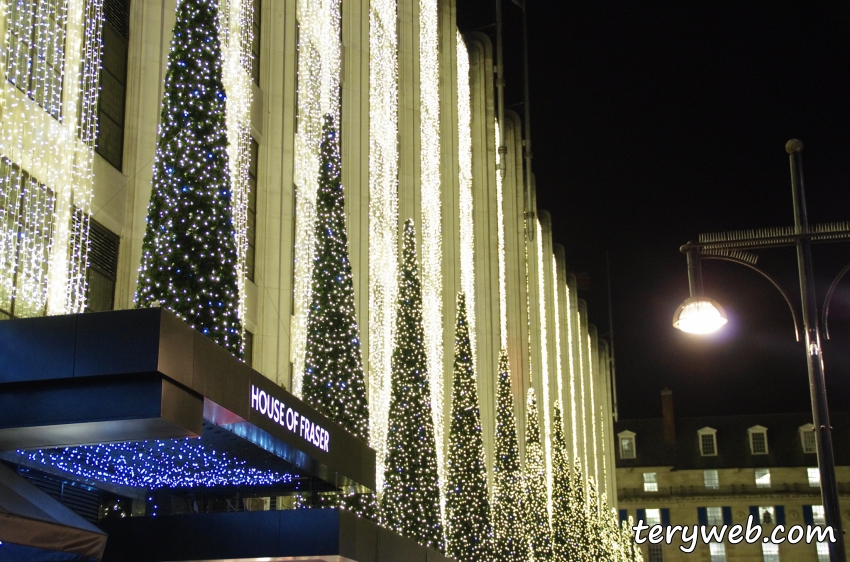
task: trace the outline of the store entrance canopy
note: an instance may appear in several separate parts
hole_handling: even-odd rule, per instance
[[[110,443],[126,443],[135,456],[149,456],[150,444],[138,445],[152,440],[169,441],[156,451],[162,456],[174,449],[176,458],[183,454],[173,439],[203,437],[198,443],[213,443],[218,451],[227,446],[264,464],[271,471],[284,472],[287,466],[335,487],[347,487],[364,491],[375,489],[375,453],[366,444],[163,309],[144,309],[0,321],[0,446],[9,461],[15,450],[51,449]],[[62,458],[61,463],[74,471],[75,458]],[[126,447],[117,453],[111,448],[103,454],[127,456]],[[268,457],[280,459],[281,467],[273,467]],[[216,427],[230,438],[216,436]],[[258,455],[246,450],[246,445],[258,450]]]

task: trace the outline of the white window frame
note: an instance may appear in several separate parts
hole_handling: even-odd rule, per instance
[[[807,467],[807,473],[808,483],[810,487],[820,487],[821,483],[820,478],[820,472],[818,467]]]
[[[754,474],[755,484],[757,488],[771,488],[771,476],[769,468],[755,468]]]
[[[825,511],[823,505],[812,505],[812,516],[814,525],[818,525],[822,526],[826,525],[825,518]]]
[[[618,434],[618,438],[620,457],[622,459],[636,459],[636,444],[635,440],[636,434],[630,431],[624,431],[619,433]],[[626,451],[623,445],[624,441],[628,442],[629,440],[631,443],[631,456],[627,456]]]
[[[710,542],[709,545],[710,558],[710,562],[726,562],[726,551],[724,543]]]
[[[718,470],[715,469],[703,470],[704,478],[704,485],[706,489],[712,489],[716,490],[720,488],[719,479],[719,475]]]
[[[780,562],[779,551],[779,545],[777,544],[771,543],[762,543],[762,548],[763,562]]]
[[[658,480],[656,472],[643,472],[643,486],[644,492],[658,492]]]
[[[774,506],[760,506],[756,509],[758,509],[759,519],[758,523],[762,525],[776,525],[776,514]],[[765,521],[766,515],[769,517],[769,521]]]
[[[813,424],[806,424],[799,427],[798,430],[800,435],[801,445],[804,453],[811,454],[817,454],[817,449],[816,438]],[[807,436],[811,440],[807,442]]]
[[[655,525],[661,525],[661,508],[650,508],[645,510],[645,523],[651,527]]]
[[[701,456],[717,456],[718,452],[716,434],[717,430],[708,426],[698,430],[698,439],[700,452]],[[713,452],[706,452],[703,439],[706,436],[710,436],[713,447]]]
[[[768,428],[758,425],[748,428],[748,434],[751,453],[752,455],[768,454],[769,450],[768,448],[767,429]],[[756,451],[755,443],[756,435],[762,435],[764,442],[764,451]]]
[[[715,526],[720,526],[724,525],[723,512],[723,508],[719,506],[714,506],[710,507],[706,507],[706,524],[708,527]]]

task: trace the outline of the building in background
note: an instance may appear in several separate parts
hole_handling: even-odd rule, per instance
[[[620,519],[631,517],[651,525],[746,525],[749,515],[768,533],[778,524],[788,527],[796,525],[824,525],[824,514],[821,502],[815,438],[810,414],[775,414],[695,417],[675,417],[672,391],[666,389],[661,392],[663,418],[620,420],[615,424],[618,447],[616,463]],[[713,562],[738,561],[767,562],[790,561],[829,562],[827,544],[756,544],[720,542],[707,544],[700,542],[692,554],[681,552],[679,540],[673,544],[643,545],[644,559],[653,562],[684,562],[696,557]],[[835,443],[838,486],[844,502],[850,501],[850,445],[837,436]],[[831,412],[835,436],[850,435],[850,416],[843,412]],[[842,512],[844,520],[850,520],[849,503]]]
[[[504,123],[497,122],[493,46],[482,33],[460,34],[455,23],[455,0],[306,0],[290,1],[232,0],[222,3],[223,61],[240,274],[240,306],[246,363],[278,385],[300,397],[310,276],[320,125],[324,115],[333,114],[341,125],[342,174],[358,324],[369,393],[371,447],[377,453],[377,490],[383,480],[401,224],[412,218],[417,228],[427,350],[439,468],[444,478],[457,294],[466,296],[487,461],[492,470],[499,349],[507,349],[521,437],[526,391],[533,386],[538,397],[548,482],[551,488],[554,406],[560,400],[570,458],[580,460],[586,481],[593,480],[610,506],[616,505],[610,364],[607,344],[597,336],[560,246],[552,242],[550,214],[536,208],[535,184],[526,185],[520,117],[506,110]],[[15,318],[132,308],[149,200],[166,64],[175,16],[175,0],[21,0],[7,3],[0,29],[6,44],[0,130],[0,317]],[[504,135],[506,174],[499,174],[499,134]]]

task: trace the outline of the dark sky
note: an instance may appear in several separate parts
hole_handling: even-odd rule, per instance
[[[850,2],[821,0],[814,2],[719,0],[711,2],[553,1],[529,0],[531,121],[539,207],[553,213],[554,241],[565,246],[569,270],[590,274],[590,288],[582,293],[600,333],[608,333],[605,254],[610,252],[620,418],[660,416],[660,388],[673,388],[678,415],[698,415],[806,411],[810,407],[804,350],[794,337],[791,315],[779,292],[759,275],[737,265],[713,261],[704,264],[706,292],[725,306],[730,324],[716,336],[702,338],[681,333],[670,326],[674,310],[688,294],[686,260],[677,248],[702,232],[793,225],[789,167],[785,141],[801,138],[810,223],[850,220]],[[825,343],[824,357],[831,409],[850,409],[850,274],[833,297],[830,319],[832,339]],[[521,12],[508,0],[502,0],[505,13],[508,105],[521,113]],[[814,247],[814,266],[820,302],[833,278],[850,259],[850,245],[836,244]],[[799,295],[794,249],[761,252],[759,265],[781,280],[797,306]],[[457,0],[461,30],[479,29],[493,35],[494,1]]]

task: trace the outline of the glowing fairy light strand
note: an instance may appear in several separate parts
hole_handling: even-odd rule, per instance
[[[551,404],[551,395],[549,385],[549,357],[547,327],[547,292],[545,278],[545,267],[547,260],[543,250],[543,234],[541,222],[537,219],[536,224],[537,234],[536,239],[537,251],[538,311],[540,347],[540,368],[544,429],[542,438],[544,453],[544,463],[546,471],[547,507],[550,519],[552,514],[551,487],[551,418],[550,414]]]
[[[470,70],[468,50],[461,34],[457,31],[456,36],[457,72],[458,130],[459,208],[460,274],[460,283],[465,296],[473,369],[477,372],[476,318],[475,309],[476,301],[474,267],[474,222],[472,186],[472,153],[470,89],[469,74]]]
[[[382,492],[387,448],[387,431],[391,392],[391,371],[393,347],[393,334],[398,284],[398,203],[397,188],[398,166],[398,103],[397,4],[395,0],[374,0],[369,11],[370,37],[370,112],[369,116],[370,154],[369,163],[370,191],[369,214],[370,235],[369,240],[369,391],[371,447],[376,450],[376,489]]]
[[[420,135],[422,266],[423,319],[430,388],[431,393],[440,482],[445,482],[444,442],[445,430],[443,421],[444,397],[442,266],[442,245],[441,202],[439,65],[438,4],[436,0],[419,0],[420,116]],[[445,520],[445,497],[441,490],[441,513]]]
[[[498,251],[499,280],[500,324],[500,344],[502,349],[507,349],[507,312],[506,279],[505,248],[504,204],[503,179],[499,167],[501,163],[502,156],[497,150],[497,163],[496,182],[497,190],[496,194],[497,202],[497,229]],[[498,148],[501,137],[500,130],[501,124],[496,119],[495,126],[495,143]]]
[[[340,35],[340,0],[298,0],[296,8],[299,32],[297,71],[298,75],[297,110],[298,120],[295,141],[295,182],[297,190],[296,208],[295,275],[294,297],[295,301],[291,340],[293,363],[293,393],[300,397],[302,391],[307,327],[307,308],[311,300],[311,281],[313,262],[315,211],[323,120],[325,115],[332,115],[335,122],[340,123],[339,95],[341,54]]]
[[[577,394],[576,383],[574,348],[574,342],[575,332],[573,328],[573,308],[571,291],[568,284],[566,287],[566,318],[567,340],[567,347],[569,355],[569,388],[570,410],[570,418],[572,437],[572,458],[578,458],[579,453],[578,434],[577,408],[576,399]]]

